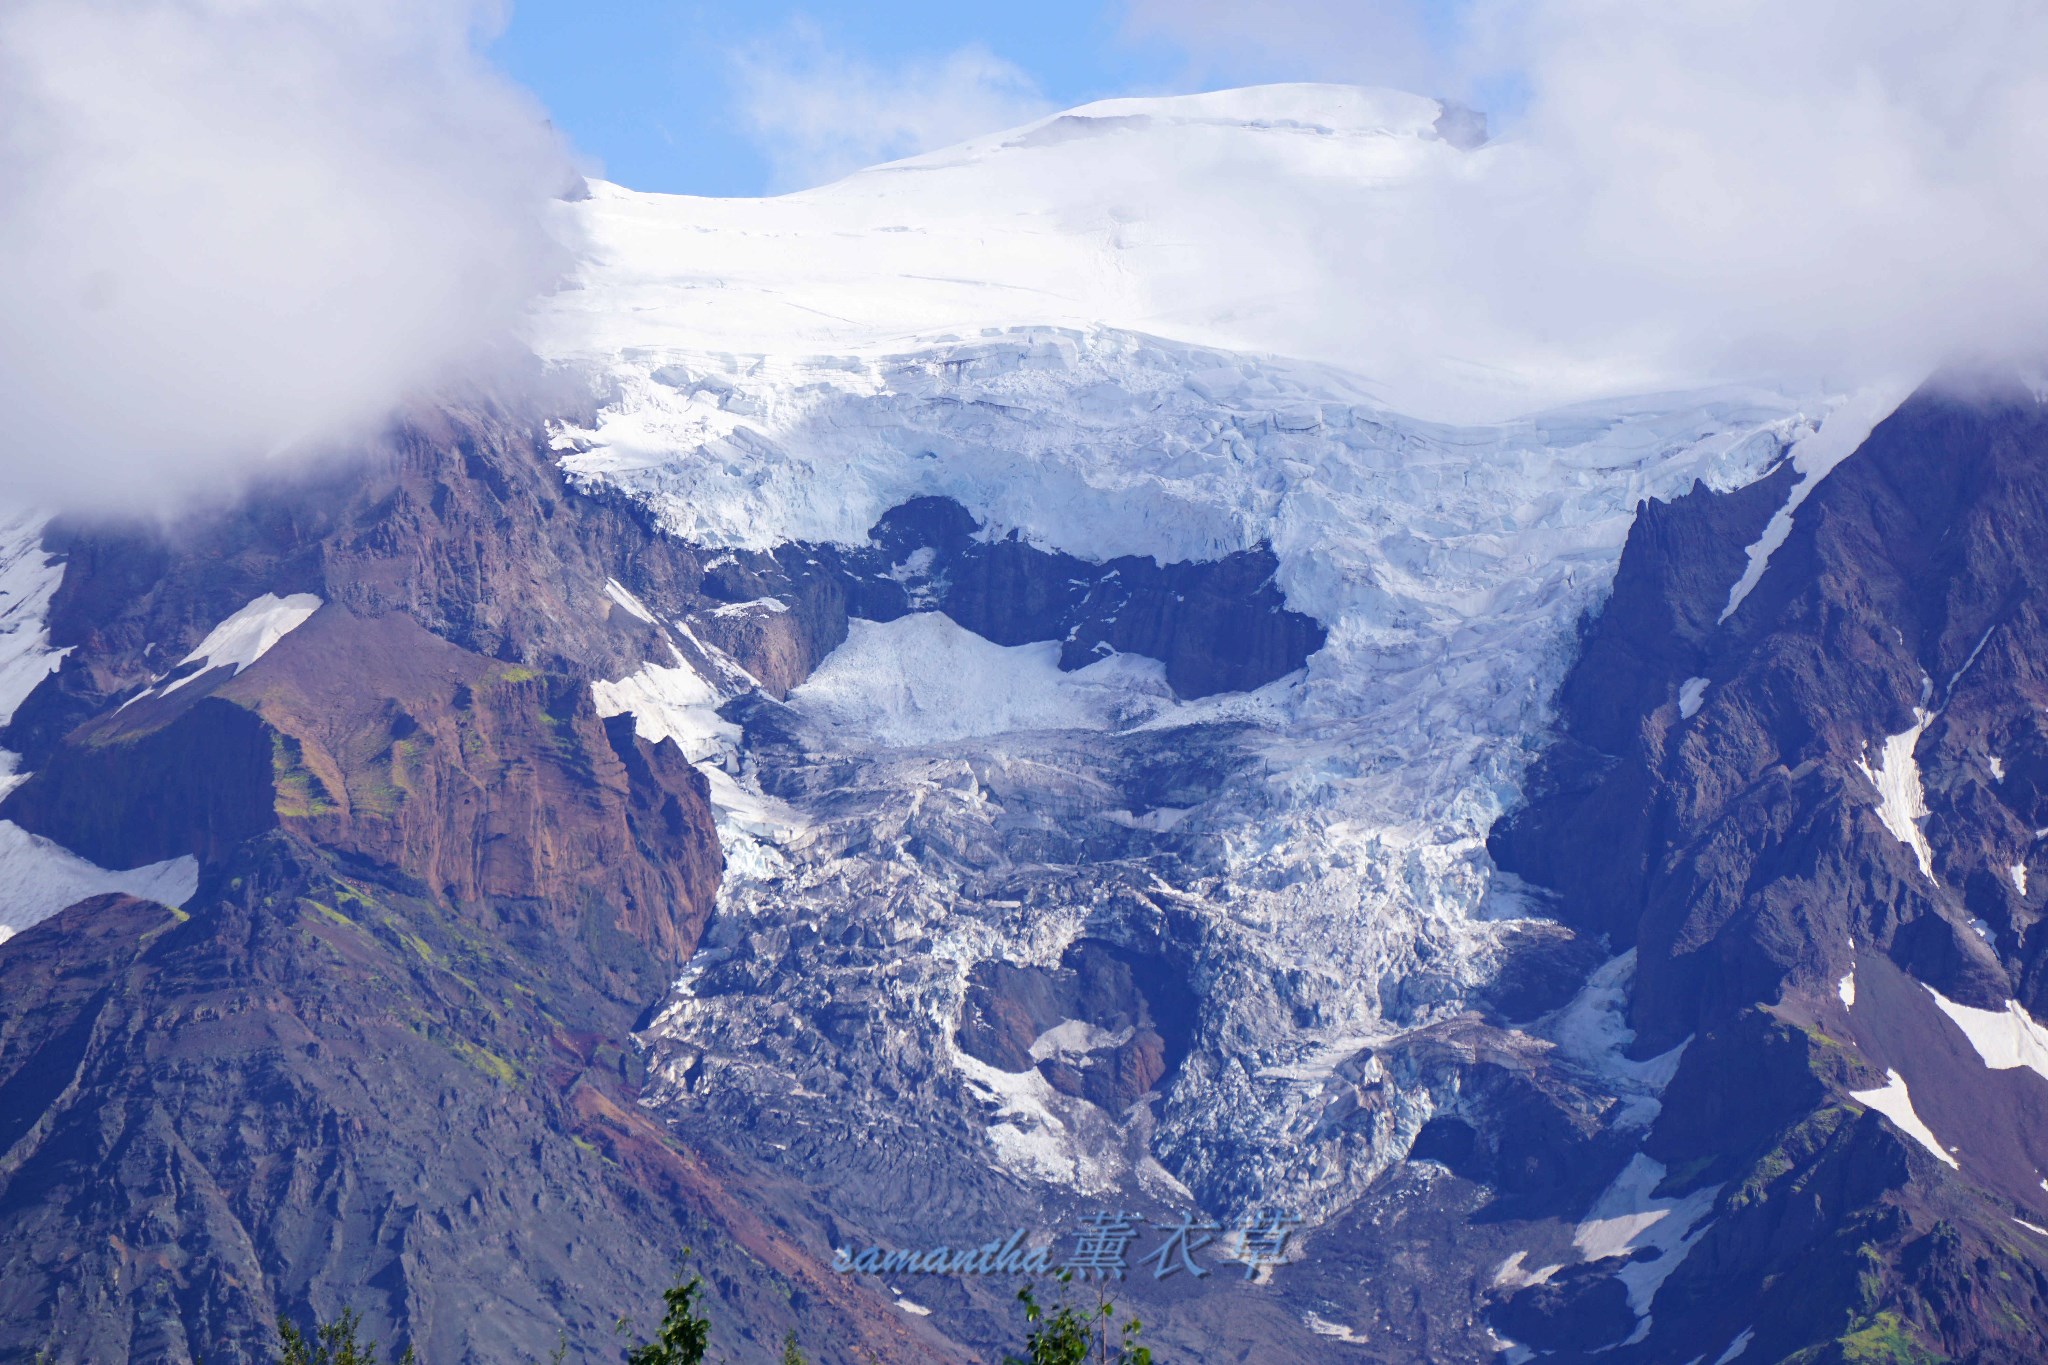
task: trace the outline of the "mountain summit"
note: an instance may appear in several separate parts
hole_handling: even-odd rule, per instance
[[[1419,276],[1468,273],[1428,225],[1451,198],[1498,178],[1513,149],[1475,144],[1472,112],[1401,92],[1329,85],[1277,85],[1191,96],[1106,100],[936,152],[863,171],[823,187],[763,200],[641,194],[601,182],[561,212],[565,237],[588,244],[587,262],[537,320],[538,347],[551,358],[588,359],[668,347],[775,356],[889,353],[941,336],[969,337],[990,326],[1110,327],[1188,343],[1327,363],[1362,377],[1385,403],[1412,416],[1485,421],[1616,391],[1626,378],[1529,345],[1476,336],[1449,338],[1414,284]]]

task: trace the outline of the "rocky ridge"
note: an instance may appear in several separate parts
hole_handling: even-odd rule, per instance
[[[1679,1361],[1739,1340],[1757,1359],[2033,1360],[2048,1287],[2048,1155],[2040,1144],[2048,1075],[2032,1060],[2041,966],[2029,866],[2037,847],[2029,759],[2041,731],[2038,526],[2048,504],[2048,418],[2025,385],[1949,378],[1924,388],[1809,493],[1751,591],[1736,586],[1755,511],[1702,491],[1639,516],[1612,599],[1590,627],[1563,697],[1564,735],[1545,760],[1534,797],[1490,841],[1500,864],[1556,891],[1558,917],[1632,957],[1631,1056],[1680,1053],[1636,1160],[1653,1162],[1657,1200],[1704,1202],[1700,1223],[1628,1344],[1601,1358]],[[1630,1320],[1600,1318],[1591,1305],[1632,1267],[1594,1262],[1514,1293],[1497,1320],[1503,1332],[1564,1360],[1610,1344]]]

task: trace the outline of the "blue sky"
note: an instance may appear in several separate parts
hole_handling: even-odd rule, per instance
[[[607,178],[641,189],[719,195],[757,194],[798,188],[881,159],[905,155],[1059,108],[1113,95],[1170,93],[1279,79],[1366,80],[1430,88],[1466,0],[1272,0],[1258,7],[1235,0],[1038,0],[1029,4],[963,4],[956,0],[878,0],[863,4],[721,0],[512,0],[509,21],[490,54],[549,107],[558,125]]]
[[[780,3],[692,3],[688,0],[515,0],[510,22],[491,52],[508,72],[538,95],[579,150],[599,161],[607,177],[643,189],[722,195],[754,194],[790,186],[777,184],[773,155],[744,109],[747,61],[825,52],[886,74],[974,47],[1021,70],[1047,103],[1063,107],[1112,94],[1178,88],[1186,61],[1162,42],[1124,38],[1120,7],[1095,0],[1041,0],[1029,5],[964,5],[946,0],[894,0],[879,4],[808,6]]]

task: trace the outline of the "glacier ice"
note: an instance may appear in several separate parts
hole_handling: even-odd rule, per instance
[[[1482,841],[1541,745],[1578,616],[1602,599],[1639,500],[1753,478],[1825,401],[1730,389],[1566,410],[1483,428],[1444,427],[1387,413],[1330,370],[1112,332],[1027,329],[855,365],[673,353],[621,357],[607,376],[616,401],[556,439],[569,478],[636,496],[677,536],[709,547],[762,548],[793,539],[860,543],[880,513],[916,495],[952,496],[999,534],[1098,560],[1129,553],[1201,559],[1270,542],[1288,605],[1321,619],[1331,637],[1302,673],[1249,695],[1174,702],[1131,660],[1113,686],[1053,669],[1048,647],[999,648],[935,619],[863,623],[790,701],[811,750],[859,756],[845,789],[797,798],[799,839],[752,841],[721,895],[718,934],[835,915],[851,884],[895,919],[888,938],[931,942],[931,975],[876,1007],[939,1054],[969,966],[991,955],[1044,965],[1103,920],[1105,899],[1197,920],[1210,1002],[1203,1042],[1162,1105],[1155,1146],[1176,1176],[1207,1191],[1285,1193],[1299,1205],[1341,1204],[1428,1118],[1425,1097],[1370,1140],[1319,1136],[1315,1118],[1352,1084],[1333,1074],[1343,1055],[1452,1014],[1494,967],[1504,920],[1482,916],[1492,876]],[[1233,776],[1206,797],[1137,808],[1046,728],[1231,748]],[[950,856],[1004,865],[1045,819],[1077,823],[1079,811],[1142,846],[1097,833],[1044,859],[1115,862],[1021,907],[978,904],[929,822],[980,821],[976,842]],[[711,998],[680,997],[664,1028],[739,1058],[771,1022],[730,985]],[[1001,1124],[998,1152],[1024,1173],[1082,1169],[1073,1151],[1056,1163]],[[1060,813],[1027,818],[1016,774],[1061,766],[1067,789],[1037,793]],[[744,754],[706,764],[715,785],[747,791]],[[823,968],[790,966],[751,987],[772,994]],[[1630,1077],[1630,1115],[1654,1113],[1654,1087]]]

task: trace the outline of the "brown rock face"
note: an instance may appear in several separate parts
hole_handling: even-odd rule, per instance
[[[241,841],[274,827],[405,880],[498,933],[540,933],[588,952],[608,987],[643,1003],[694,946],[714,900],[721,865],[703,781],[671,744],[655,746],[595,715],[587,684],[481,658],[444,641],[404,615],[362,620],[329,606],[238,677],[221,669],[163,698],[151,697],[89,724],[0,809],[23,826],[113,865],[134,865],[189,853],[214,864]]]
[[[269,1361],[276,1312],[307,1319],[353,1305],[382,1339],[416,1343],[427,1360],[540,1361],[565,1339],[573,1360],[615,1356],[618,1315],[647,1327],[687,1245],[716,1289],[721,1349],[765,1355],[788,1327],[896,1362],[950,1359],[942,1339],[823,1268],[834,1234],[797,1206],[768,1215],[750,1195],[769,1179],[687,1146],[637,1104],[643,1068],[630,1032],[692,949],[711,911],[722,866],[703,780],[676,749],[596,716],[588,684],[657,656],[653,627],[609,606],[608,578],[679,597],[695,591],[696,561],[617,507],[561,489],[538,426],[479,411],[412,432],[347,476],[270,493],[208,525],[167,532],[72,527],[52,537],[70,564],[50,625],[74,650],[6,736],[35,772],[0,813],[113,867],[192,853],[202,864],[200,890],[180,912],[116,898],[76,906],[0,947],[0,1357],[86,1362]],[[262,592],[314,592],[328,604],[239,674],[219,667],[166,694],[142,691],[219,621]]]
[[[274,775],[280,820],[311,843],[401,870],[452,904],[485,907],[505,930],[531,925],[590,946],[622,934],[665,970],[687,957],[710,911],[721,867],[704,782],[670,742],[655,746],[597,718],[586,682],[480,659],[433,636],[408,617],[392,615],[365,622],[331,608],[288,637],[259,666],[222,687],[222,695],[253,708],[278,734]]]
[[[614,1359],[619,1315],[648,1328],[686,1245],[715,1285],[721,1347],[766,1358],[783,1330],[860,1345],[894,1362],[943,1359],[931,1338],[816,1263],[826,1232],[798,1214],[772,1224],[740,1193],[760,1181],[689,1152],[637,1104],[640,1070],[626,1009],[578,986],[573,962],[535,959],[438,906],[279,832],[245,844],[186,914],[115,896],[81,904],[9,941],[0,976],[0,1351],[61,1361],[272,1361],[277,1312],[305,1320],[354,1306],[381,1339],[411,1342],[427,1360],[540,1361],[564,1339],[572,1359]]]

